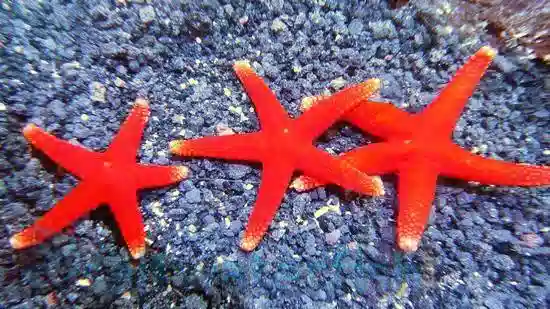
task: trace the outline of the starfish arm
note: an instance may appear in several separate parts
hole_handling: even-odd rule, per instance
[[[93,184],[85,182],[81,182],[62,199],[50,210],[43,216],[37,220],[34,224],[11,237],[10,242],[11,246],[16,249],[26,248],[40,243],[57,233],[96,207],[101,203],[100,194],[94,188]]]
[[[282,122],[283,119],[288,119],[288,115],[279,102],[274,94],[261,77],[257,75],[251,67],[248,61],[237,61],[234,65],[234,69],[245,90],[250,98],[255,107],[262,129],[275,129],[282,128],[284,121]]]
[[[414,116],[404,111],[389,103],[384,103],[367,101],[362,103],[356,108],[346,114],[344,120],[352,124],[368,134],[381,138],[385,140],[391,139],[408,138],[410,135],[410,128],[414,126]]]
[[[349,152],[345,153],[337,158],[347,162],[362,172],[371,175],[381,175],[390,173],[396,170],[398,163],[403,157],[403,152],[397,149],[395,143],[376,143],[371,145],[356,148]],[[302,175],[294,180],[290,187],[300,192],[301,192],[313,189],[327,184],[327,182],[321,181],[308,175]]]
[[[535,186],[550,185],[550,166],[541,166],[525,164],[520,164],[487,158],[475,155],[455,145],[452,153],[442,166],[441,174],[447,177],[463,179],[469,181],[474,181],[484,184],[514,186]]]
[[[311,176],[324,182],[328,182],[336,184],[344,188],[365,194],[375,196],[379,196],[384,194],[384,188],[380,177],[376,176],[372,177],[361,171],[347,161],[334,157],[327,153],[312,146],[303,150],[304,152],[303,159],[298,162],[298,169],[305,173],[306,175]]]
[[[106,155],[113,160],[135,160],[140,146],[144,128],[148,120],[150,112],[147,100],[138,97],[135,102],[134,106],[129,115],[123,123],[118,133],[114,138],[106,152]]]
[[[418,160],[414,164],[410,163],[408,168],[401,169],[399,173],[398,184],[398,196],[397,239],[398,245],[404,252],[413,252],[417,250],[422,235],[429,218],[434,197],[437,178],[437,172],[427,167],[429,163],[422,160]]]
[[[343,120],[357,127],[367,133],[374,136],[379,137],[385,140],[391,138],[408,138],[410,135],[410,129],[413,124],[413,117],[408,113],[399,109],[388,102],[376,102],[365,99],[355,108],[348,112],[343,116]],[[307,97],[303,99],[300,108],[302,112],[306,111],[326,99],[328,96],[321,95],[317,96]]]
[[[141,189],[148,188],[152,188],[165,186],[170,185],[183,179],[187,178],[189,171],[187,167],[183,166],[171,166],[149,165],[137,165],[135,172],[136,186]]]
[[[24,137],[35,147],[44,153],[52,160],[74,175],[80,178],[83,178],[87,175],[93,174],[97,171],[99,159],[102,157],[102,154],[93,152],[79,145],[74,145],[66,141],[57,138],[33,124],[28,124],[23,130]],[[82,163],[86,161],[86,165]]]
[[[145,232],[143,220],[140,211],[136,191],[130,188],[119,186],[111,194],[108,202],[116,222],[127,245],[130,253],[134,259],[138,259],[144,255],[145,251]]]
[[[266,141],[262,139],[261,132],[238,134],[222,136],[213,136],[205,137],[189,140],[177,140],[170,142],[170,149],[172,153],[180,156],[191,157],[207,157],[231,160],[258,161],[262,160],[260,154],[262,146]]]
[[[255,249],[262,239],[274,218],[283,198],[293,173],[293,167],[280,161],[268,161],[263,164],[262,178],[258,194],[257,200],[248,221],[246,229],[240,245],[241,249],[245,251],[251,251]]]
[[[302,115],[296,119],[297,125],[301,130],[302,134],[306,134],[308,138],[315,139],[324,132],[345,114],[361,104],[366,101],[364,99],[369,97],[380,88],[380,79],[370,79],[365,82],[349,87],[330,96],[323,98],[313,105]]]
[[[497,52],[490,47],[486,46],[478,50],[456,73],[452,79],[436,98],[421,114],[422,121],[434,132],[437,132],[442,136],[446,137],[451,135],[467,101],[474,91],[481,78]]]

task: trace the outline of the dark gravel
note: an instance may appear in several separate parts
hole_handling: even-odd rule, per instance
[[[239,133],[258,130],[257,118],[230,65],[237,59],[249,59],[291,114],[297,116],[300,99],[342,86],[378,76],[384,80],[381,96],[412,112],[422,109],[475,49],[494,40],[483,32],[467,33],[456,27],[446,27],[446,9],[419,1],[392,11],[384,1],[316,1],[308,4],[277,0],[248,3],[239,1],[141,1],[3,1],[0,10],[0,228],[0,308],[326,308],[545,308],[550,302],[550,190],[544,189],[498,188],[474,186],[457,181],[440,180],[432,219],[417,253],[404,255],[394,249],[395,191],[391,177],[387,179],[388,194],[382,198],[357,197],[329,187],[306,193],[288,192],[269,233],[257,250],[246,255],[237,246],[255,198],[261,169],[213,160],[185,160],[192,171],[190,178],[170,188],[144,192],[140,196],[150,246],[145,257],[132,263],[109,212],[101,208],[45,243],[21,252],[10,249],[8,237],[39,218],[73,187],[77,180],[59,171],[51,161],[30,151],[19,130],[31,121],[60,137],[76,141],[97,151],[105,148],[126,116],[134,99],[141,94],[150,98],[152,111],[139,156],[141,163],[182,164],[167,153],[168,141],[215,134],[217,125],[226,125]],[[550,77],[548,67],[503,50],[486,74],[456,128],[454,141],[468,148],[476,147],[482,155],[518,162],[550,164]],[[337,154],[369,141],[356,129],[336,126],[319,144]],[[316,219],[315,212],[325,205],[337,207]]]

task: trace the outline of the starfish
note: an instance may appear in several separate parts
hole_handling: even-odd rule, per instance
[[[459,118],[465,105],[497,52],[486,46],[477,51],[457,72],[451,81],[440,93],[433,102],[420,113],[411,115],[389,104],[372,102],[361,104],[342,118],[344,120],[375,136],[381,138],[383,142],[360,147],[340,156],[369,175],[377,175],[393,173],[398,174],[398,189],[397,244],[405,252],[416,251],[429,217],[438,175],[493,185],[524,186],[537,186],[550,184],[550,167],[513,163],[477,156],[453,143],[451,139],[455,124]],[[291,186],[300,192],[325,184],[307,174],[296,179]],[[317,99],[303,101],[305,109],[315,104]]]
[[[137,190],[168,185],[187,177],[188,169],[183,166],[170,166],[144,165],[135,163],[136,155],[149,114],[148,102],[144,99],[138,98],[129,116],[122,125],[121,129],[105,152],[98,153],[57,138],[33,124],[27,125],[23,130],[24,137],[35,147],[42,151],[55,162],[71,173],[81,179],[80,183],[42,217],[29,227],[11,237],[10,241],[12,248],[21,249],[38,244],[57,233],[88,212],[104,203],[109,205],[131,254],[136,260],[145,254],[145,238],[144,225],[138,207]]]
[[[380,195],[384,194],[383,185],[379,177],[371,177],[359,171],[344,160],[340,160],[315,147],[312,142],[334,123],[339,117],[359,103],[362,97],[368,97],[379,88],[380,81],[375,79],[350,87],[322,100],[314,107],[296,119],[290,119],[274,94],[246,61],[236,61],[234,69],[244,88],[255,106],[261,126],[261,131],[257,132],[224,136],[212,136],[189,140],[171,141],[170,146],[172,153],[182,156],[218,158],[232,160],[262,162],[263,171],[257,201],[250,216],[240,247],[246,251],[252,251],[260,242],[274,217],[288,185],[295,170],[300,170],[325,181],[337,184],[345,188],[371,195]]]

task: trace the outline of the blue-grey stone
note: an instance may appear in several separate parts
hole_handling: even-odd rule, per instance
[[[185,198],[187,202],[192,203],[197,203],[201,202],[201,194],[200,190],[195,188],[185,193]]]

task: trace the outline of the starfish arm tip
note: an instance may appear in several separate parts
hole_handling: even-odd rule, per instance
[[[149,106],[148,100],[146,98],[142,97],[138,97],[135,102],[135,107],[146,108],[150,107]]]
[[[382,196],[385,194],[385,190],[384,185],[382,179],[378,176],[374,176],[373,178],[372,176],[372,181],[374,188],[374,196]]]
[[[289,186],[289,188],[293,189],[299,192],[301,192],[305,190],[305,184],[303,180],[299,177],[295,179],[294,179]]]
[[[26,247],[27,245],[20,233],[13,235],[9,240],[11,247],[15,249],[21,249]]]
[[[238,60],[237,62],[236,60],[233,66],[235,71],[248,71],[252,70],[252,68],[249,61],[247,60]]]
[[[132,258],[137,260],[145,255],[145,247],[144,245],[140,245],[138,246],[130,247],[129,249],[130,255],[131,253]]]
[[[29,140],[31,139],[33,132],[38,129],[38,128],[39,127],[32,123],[29,123],[24,127],[22,132],[23,132],[24,137]]]
[[[369,96],[374,92],[378,90],[380,90],[379,89],[381,85],[381,80],[377,78],[371,78],[373,79],[368,79],[367,81],[360,83],[360,85],[365,94]]]
[[[310,96],[304,97],[301,101],[300,107],[299,107],[301,112],[304,112],[309,109],[320,101],[327,98],[329,96],[323,95],[313,95],[315,96]]]
[[[496,50],[489,46],[484,46],[480,48],[478,52],[479,54],[490,58],[492,59],[493,58],[496,56],[497,52]]]
[[[261,237],[256,236],[252,235],[245,235],[241,241],[240,246],[240,247],[243,251],[250,252],[254,250],[257,247],[261,240]]]
[[[371,85],[371,87],[375,88],[376,89],[380,88],[381,84],[381,79],[377,78],[373,78],[368,80],[367,79],[367,83]]]
[[[420,241],[419,237],[409,236],[403,236],[398,239],[398,245],[404,252],[409,253],[415,252],[418,249]]]
[[[170,152],[174,154],[177,154],[181,152],[181,146],[183,142],[180,140],[172,140],[174,141],[170,141],[169,144]]]
[[[178,167],[174,167],[172,174],[172,178],[174,181],[178,181],[187,178],[189,174],[189,170],[187,167],[183,166],[176,166]]]

